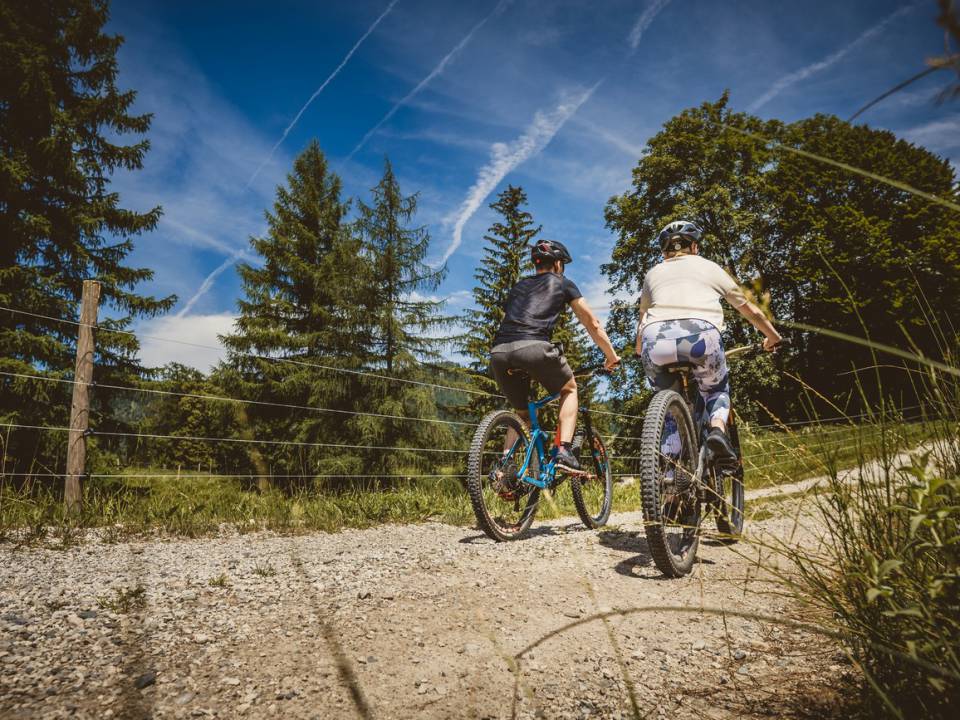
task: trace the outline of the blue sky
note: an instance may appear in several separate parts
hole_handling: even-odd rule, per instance
[[[431,228],[431,260],[447,259],[449,275],[440,291],[454,313],[466,308],[494,194],[510,183],[523,185],[546,235],[567,242],[577,260],[568,272],[601,314],[610,300],[599,266],[607,260],[614,240],[602,222],[606,199],[629,188],[631,171],[647,139],[673,114],[730,90],[732,107],[789,121],[823,111],[846,117],[871,98],[923,68],[925,59],[944,50],[934,0],[907,3],[890,0],[775,2],[768,0],[478,0],[469,4],[423,0],[354,0],[350,2],[114,0],[108,29],[127,38],[119,57],[121,86],[138,90],[136,110],[155,114],[144,171],[117,175],[114,185],[130,208],[164,207],[159,229],[138,239],[132,262],[156,271],[146,291],[181,298],[172,315],[139,323],[139,332],[216,345],[215,334],[228,330],[241,288],[232,264],[249,256],[248,237],[265,231],[264,215],[296,154],[316,137],[344,182],[346,195],[367,197],[389,155],[405,193],[420,192],[419,221]],[[951,78],[937,73],[868,112],[861,121],[892,130],[953,160],[960,158],[960,104],[935,104],[936,94]],[[151,365],[175,359],[206,368],[218,354],[146,340],[142,358]]]

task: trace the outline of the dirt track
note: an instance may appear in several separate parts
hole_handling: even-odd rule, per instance
[[[179,539],[106,544],[93,539],[70,550],[0,547],[0,717],[245,717],[334,718],[359,716],[410,718],[511,718],[515,679],[509,658],[554,629],[600,611],[650,605],[716,607],[781,616],[800,617],[757,578],[757,548],[704,545],[692,576],[665,581],[649,560],[639,513],[620,513],[605,532],[588,532],[571,520],[536,524],[532,537],[518,543],[495,545],[473,529],[431,524],[287,537],[259,534],[193,540]],[[645,612],[587,623],[549,639],[521,659],[517,717],[631,717],[630,701],[608,632],[615,638],[642,716],[747,717],[791,714],[815,696],[825,702],[847,671],[830,646],[803,633],[760,622],[698,613]],[[146,589],[144,607],[126,613],[99,608],[97,599],[140,584]],[[786,538],[796,531],[791,520],[776,519],[752,524],[752,531]],[[226,587],[209,584],[225,573]]]

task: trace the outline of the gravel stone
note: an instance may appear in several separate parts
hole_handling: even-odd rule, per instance
[[[68,550],[0,543],[0,718],[92,719],[137,717],[146,708],[156,720],[219,717],[338,719],[358,716],[347,678],[353,678],[375,717],[415,717],[421,720],[462,717],[503,717],[510,703],[512,657],[574,619],[600,609],[671,605],[725,607],[792,618],[795,609],[778,599],[752,592],[757,576],[755,551],[750,560],[721,546],[703,545],[696,576],[667,581],[636,548],[644,546],[641,513],[617,513],[610,521],[623,531],[613,535],[578,529],[575,518],[536,522],[537,531],[518,543],[494,544],[470,528],[435,523],[304,534],[242,533],[229,528],[206,538],[162,537],[103,542],[100,531],[91,531]],[[615,616],[567,629],[519,658],[523,681],[516,716],[626,718],[629,701],[616,657],[622,657],[648,716],[684,720],[703,717],[754,718],[791,714],[791,700],[843,682],[823,639],[794,630],[771,635],[750,621],[707,615],[650,612]],[[97,599],[139,587],[145,590],[145,604],[123,612],[97,608]],[[752,523],[749,532],[802,541],[804,536],[787,517]],[[750,662],[731,666],[726,645],[730,637],[743,638]],[[698,693],[686,694],[677,686],[678,668],[697,678]],[[230,589],[208,589],[207,581],[230,569]],[[724,687],[735,667],[742,679],[735,694]],[[266,578],[247,570],[257,565],[274,567],[277,574]],[[607,630],[617,639],[620,654],[610,645]],[[746,650],[737,650],[738,662],[749,659]]]
[[[157,677],[157,672],[154,670],[150,670],[140,675],[135,679],[134,684],[137,689],[142,689],[155,684]]]

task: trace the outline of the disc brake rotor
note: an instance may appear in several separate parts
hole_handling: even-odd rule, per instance
[[[525,493],[525,484],[520,481],[518,475],[518,469],[515,462],[511,460],[502,466],[496,466],[490,471],[489,476],[491,483],[493,489],[502,500],[517,502]]]

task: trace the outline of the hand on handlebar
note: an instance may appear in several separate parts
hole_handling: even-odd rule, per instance
[[[607,357],[604,364],[604,369],[607,371],[611,371],[615,369],[620,363],[621,359],[618,355],[614,354],[612,358],[611,357]]]
[[[778,336],[775,340],[769,337],[765,337],[763,341],[763,347],[764,351],[769,352],[775,352],[779,348],[783,341],[783,338]]]

